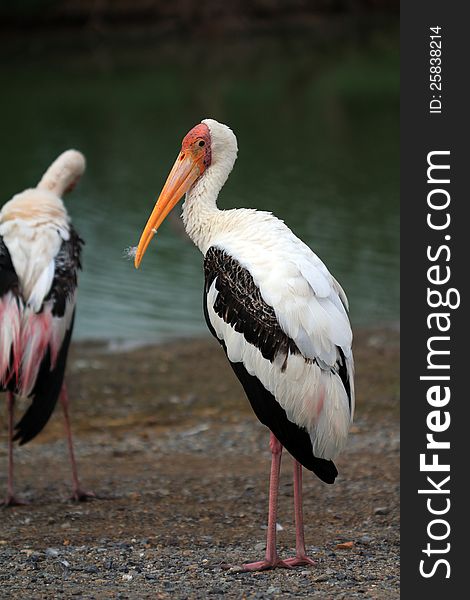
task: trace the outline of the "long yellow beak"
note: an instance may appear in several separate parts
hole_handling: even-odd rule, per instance
[[[134,260],[135,268],[139,268],[142,259],[153,237],[161,224],[174,207],[201,174],[201,166],[192,158],[190,151],[179,155],[169,174],[164,186],[153,210],[141,235]]]

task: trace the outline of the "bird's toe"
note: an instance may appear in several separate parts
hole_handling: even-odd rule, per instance
[[[242,565],[242,570],[249,572],[268,570],[276,568],[286,568],[288,569],[293,568],[287,562],[276,557],[275,559],[266,559],[250,563],[246,563]]]
[[[315,561],[306,555],[302,554],[295,557],[289,558],[284,561],[286,563],[291,567],[302,566],[307,566],[316,565]]]
[[[5,499],[0,505],[4,508],[19,506],[24,506],[29,504],[29,501],[21,499],[14,495],[10,494],[8,494]]]
[[[89,500],[90,499],[96,498],[96,494],[92,491],[83,490],[80,488],[76,488],[78,489],[74,489],[72,495],[70,496],[70,500],[77,502],[84,502]]]

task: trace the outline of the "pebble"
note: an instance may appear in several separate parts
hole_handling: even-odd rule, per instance
[[[244,572],[244,570],[241,565],[234,565],[227,570],[228,573],[240,573]]]
[[[92,574],[96,574],[99,571],[97,567],[92,565],[91,565],[84,567],[84,572]]]
[[[373,538],[372,537],[367,535],[364,535],[357,539],[358,542],[364,545],[369,545]]]
[[[386,515],[390,513],[390,508],[386,507],[378,507],[374,509],[374,514],[377,515]]]

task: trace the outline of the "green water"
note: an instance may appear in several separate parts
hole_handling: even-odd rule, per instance
[[[37,182],[46,166],[64,149],[75,146],[87,155],[88,167],[83,181],[65,201],[76,227],[85,240],[84,269],[80,279],[76,338],[122,338],[132,340],[156,340],[205,333],[201,304],[202,288],[202,257],[182,231],[177,213],[167,221],[150,247],[139,272],[123,256],[123,249],[136,243],[185,133],[205,116],[230,124],[239,139],[239,158],[219,200],[219,207],[252,207],[273,211],[316,251],[348,292],[353,325],[394,322],[399,318],[398,97],[398,36],[373,34],[361,39],[316,43],[307,35],[218,42],[153,41],[135,48],[128,42],[112,49],[98,45],[84,52],[62,42],[44,54],[32,45],[24,56],[3,60],[0,69],[3,90],[0,99],[2,127],[0,195],[3,203],[14,193]]]

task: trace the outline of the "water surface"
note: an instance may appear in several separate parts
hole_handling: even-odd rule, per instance
[[[151,245],[139,272],[123,256],[124,247],[135,245],[186,132],[205,116],[230,124],[238,137],[240,152],[235,168],[220,196],[220,208],[251,207],[273,211],[315,250],[347,291],[354,325],[394,322],[399,317],[398,146],[398,37],[387,35],[368,36],[366,40],[316,44],[308,35],[218,42],[214,43],[152,42],[136,51],[121,47],[113,49],[98,47],[85,54],[71,50],[31,56],[2,64],[0,74],[9,87],[0,97],[3,124],[1,202],[7,201],[12,194],[38,181],[44,169],[62,150],[74,146],[85,153],[89,168],[79,187],[65,200],[75,225],[85,241],[75,338],[118,338],[147,341],[205,333],[201,304],[203,279],[201,255],[184,234],[176,211]]]

